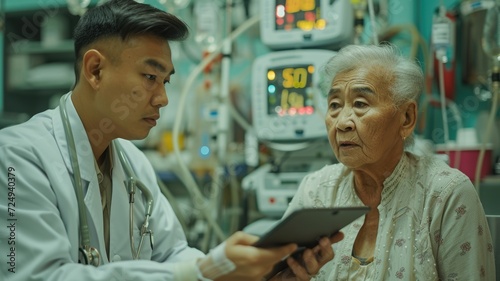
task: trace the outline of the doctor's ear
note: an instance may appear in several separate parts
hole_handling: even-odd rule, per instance
[[[102,67],[106,59],[99,51],[94,49],[89,49],[84,55],[82,59],[82,73],[85,78],[89,84],[94,90],[98,89],[101,78],[101,73]]]

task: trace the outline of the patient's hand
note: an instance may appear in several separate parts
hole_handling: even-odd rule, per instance
[[[258,237],[241,232],[237,232],[226,240],[226,247],[225,251],[227,258],[231,260],[235,265],[236,269],[224,276],[222,276],[216,279],[218,281],[232,281],[236,280],[241,281],[259,281],[272,269],[273,265],[277,263],[285,257],[296,251],[298,245],[294,244],[289,244],[284,246],[272,248],[259,248],[252,246],[258,239]]]
[[[318,273],[321,267],[334,258],[334,253],[331,244],[341,241],[344,237],[343,233],[340,232],[329,238],[325,237],[320,240],[318,245],[311,249],[306,249],[302,254],[302,256],[297,259],[291,256],[287,258],[287,263],[289,267],[281,272],[271,279],[273,281],[290,281],[295,280],[304,281],[308,281]]]

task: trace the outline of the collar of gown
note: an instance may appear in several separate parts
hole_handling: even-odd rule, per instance
[[[382,192],[381,205],[385,205],[391,201],[391,199],[394,195],[396,189],[402,181],[409,181],[409,176],[408,174],[410,162],[409,157],[405,151],[400,160],[392,173],[389,177],[385,179],[383,188]]]

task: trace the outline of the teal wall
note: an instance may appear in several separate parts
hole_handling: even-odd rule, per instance
[[[41,9],[39,10],[61,7],[66,5],[66,0],[3,0],[5,3],[5,8],[7,12],[11,12],[27,10],[36,10]]]
[[[28,10],[45,9],[67,6],[67,0],[1,0],[5,2],[5,7],[8,12]],[[158,8],[162,7],[157,0],[146,0],[144,2],[149,4]],[[91,5],[94,5],[100,1],[98,0],[91,0]]]
[[[67,0],[1,0],[6,3],[4,5],[8,12],[28,10],[45,9],[67,6]],[[160,8],[161,6],[157,0],[146,0],[144,2]],[[91,0],[91,5],[94,5],[100,1],[98,0]]]

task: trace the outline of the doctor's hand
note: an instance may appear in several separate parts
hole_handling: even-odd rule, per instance
[[[301,255],[297,256],[295,254],[287,258],[287,263],[289,267],[281,272],[271,279],[273,281],[283,280],[290,281],[308,281],[316,275],[322,267],[334,257],[334,253],[331,244],[341,241],[344,237],[343,232],[339,232],[331,237],[324,237],[320,240],[318,245],[311,249],[304,250]]]
[[[260,281],[268,273],[272,270],[273,266],[281,260],[294,252],[297,248],[296,244],[289,244],[284,246],[272,248],[259,248],[252,246],[258,239],[259,237],[241,232],[237,232],[226,240],[225,251],[226,257],[235,264],[236,268],[228,274],[216,279],[218,281],[232,281],[236,280],[241,281]]]

